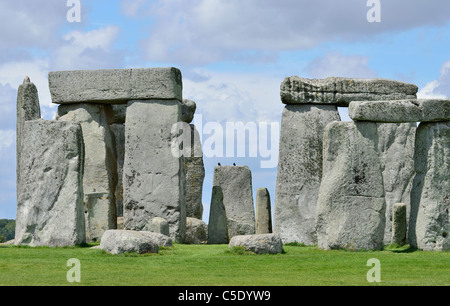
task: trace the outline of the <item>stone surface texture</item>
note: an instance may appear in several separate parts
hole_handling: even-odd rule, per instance
[[[186,221],[186,232],[185,243],[188,244],[206,244],[208,241],[208,227],[206,223],[202,220],[197,219],[188,217]]]
[[[94,104],[81,104],[63,105],[59,106],[56,118],[60,121],[67,121],[80,123],[82,128],[85,150],[83,185],[85,199],[84,199],[86,211],[86,233],[88,242],[97,241],[101,238],[105,230],[113,229],[117,228],[117,217],[115,195],[115,191],[118,179],[117,174],[117,163],[115,154],[114,135],[111,131],[110,124],[113,120],[113,113],[110,105]]]
[[[225,209],[227,221],[228,235],[229,238],[239,235],[250,235],[255,234],[255,213],[253,200],[252,183],[252,175],[250,169],[246,166],[215,166],[214,173],[213,186],[220,186],[223,193],[223,202]]]
[[[84,154],[83,138],[80,125],[76,123],[55,121],[36,120],[25,122],[23,126],[23,144],[21,158],[18,171],[21,173],[17,191],[18,195],[15,240],[16,245],[61,247],[78,245],[85,242],[85,228],[83,198],[83,186],[82,182]]]
[[[256,231],[255,229],[256,234],[268,234],[272,233],[272,216],[271,201],[269,192],[267,188],[258,188],[256,195]]]
[[[377,127],[375,123],[359,122],[332,122],[326,128],[324,138],[324,156],[323,175],[317,207],[317,222],[318,248],[324,249],[378,250],[382,248],[384,235],[385,221],[385,198],[381,165],[376,146],[378,139]]]
[[[322,175],[322,165],[323,135],[326,125],[334,121],[340,121],[340,117],[336,106],[330,105],[287,105],[283,111],[281,126],[278,169],[274,213],[274,233],[279,233],[284,243],[294,242],[312,245],[317,243],[316,229],[315,227],[316,207]]]
[[[450,121],[437,123],[421,123],[418,128],[416,137],[415,156],[415,176],[411,193],[411,210],[408,235],[411,246],[428,251],[441,251],[450,249],[450,237],[449,239],[450,228]]]
[[[116,165],[117,173],[117,183],[115,187],[115,191],[116,213],[118,217],[123,215],[123,166],[125,155],[125,125],[120,123],[110,125],[111,135],[112,133],[113,141],[114,155],[116,160],[117,166]]]
[[[142,69],[121,69],[99,70],[58,71],[49,73],[49,84],[52,102],[57,104],[90,103],[125,104],[131,100],[165,99],[182,101],[182,78],[180,70],[176,68],[146,68]]]
[[[293,76],[285,78],[281,85],[281,99],[284,104],[330,104],[347,107],[351,101],[367,101],[388,100],[415,99],[418,89],[416,85],[391,80],[379,79],[355,79],[343,78],[309,79]]]
[[[159,233],[164,235],[169,236],[170,234],[169,223],[164,218],[158,217],[156,217],[152,219],[151,232]]]
[[[406,244],[407,232],[407,208],[406,204],[402,203],[395,203],[392,208],[392,239],[391,243],[396,244],[402,246]]]
[[[278,254],[283,252],[283,244],[281,239],[279,235],[275,234],[261,234],[259,235],[244,235],[236,236],[231,239],[229,244],[229,248],[238,247],[244,247],[246,251],[249,251],[258,254]]]
[[[223,194],[222,187],[218,186],[213,186],[210,209],[210,213],[208,227],[208,244],[229,244],[229,236],[228,231],[227,218],[225,208],[223,201]]]
[[[100,248],[106,252],[114,255],[118,255],[126,253],[137,253],[141,254],[152,253],[158,253],[159,247],[152,237],[137,231],[117,230],[107,230],[103,235],[101,239]]]
[[[183,157],[173,157],[171,148],[173,140],[179,136],[172,133],[172,126],[180,120],[180,103],[176,100],[152,100],[150,101],[130,101],[127,107],[125,137],[125,156],[123,173],[124,199],[124,225],[126,230],[151,231],[151,220],[156,217],[166,218],[170,228],[170,237],[177,242],[184,242],[186,223],[185,190],[185,167]]]

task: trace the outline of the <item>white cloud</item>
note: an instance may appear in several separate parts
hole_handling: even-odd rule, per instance
[[[400,0],[382,1],[382,22],[377,24],[369,23],[366,18],[369,9],[366,5],[366,1],[344,0],[340,1],[320,0],[313,1],[289,0],[274,1],[270,0],[195,0],[187,1],[177,0],[155,1],[150,4],[140,0],[122,0],[123,13],[136,18],[150,18],[149,35],[142,43],[146,58],[152,61],[175,61],[187,65],[204,64],[225,59],[264,60],[274,60],[276,52],[312,48],[323,42],[341,40],[366,40],[376,34],[404,30],[426,25],[442,25],[448,22],[450,17],[447,13],[450,9],[450,2],[442,0],[418,1],[405,3]]]
[[[2,151],[12,148],[10,147],[15,144],[16,131],[14,130],[0,130],[0,156],[2,155]]]
[[[313,78],[340,77],[363,78],[375,78],[377,75],[376,71],[372,70],[368,65],[369,57],[357,55],[343,55],[336,52],[326,54],[323,58],[317,58],[306,67],[308,74]]]
[[[450,61],[446,61],[443,65],[440,71],[440,75],[438,79],[429,82],[421,89],[419,91],[417,95],[419,99],[444,99],[450,97]]]

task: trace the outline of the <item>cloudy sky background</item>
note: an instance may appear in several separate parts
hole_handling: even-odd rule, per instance
[[[81,0],[81,22],[70,23],[67,19],[67,0],[32,1],[28,0],[0,0],[0,218],[15,219],[16,209],[15,148],[16,101],[17,89],[27,74],[38,87],[42,112],[44,119],[53,119],[57,106],[52,105],[48,88],[48,72],[58,70],[159,67],[176,66],[183,72],[184,97],[197,102],[197,113],[204,123],[219,122],[225,127],[225,122],[280,122],[282,107],[279,96],[279,85],[285,77],[295,75],[310,78],[324,78],[330,76],[366,78],[386,78],[413,83],[419,86],[419,97],[450,97],[450,2],[446,0],[381,0],[381,23],[367,22],[368,0],[244,0],[162,0],[158,1],[134,0]],[[253,171],[253,188],[267,187],[272,195],[272,206],[275,195],[276,168],[262,169],[260,163],[262,156],[255,158],[206,158],[205,163],[207,175],[204,187],[204,220],[208,221],[213,168],[219,161],[223,164],[247,164]],[[348,119],[345,110],[340,110],[344,120]],[[272,142],[277,143],[278,135],[272,135]]]

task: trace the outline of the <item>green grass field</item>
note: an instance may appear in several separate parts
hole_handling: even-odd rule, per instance
[[[70,285],[103,286],[117,285],[126,286],[136,285],[141,286],[299,286],[381,285],[446,286],[450,285],[450,252],[426,252],[403,249],[387,249],[375,252],[323,251],[314,247],[284,246],[285,254],[271,255],[238,254],[229,251],[227,245],[183,245],[177,244],[170,248],[160,249],[159,253],[143,255],[132,254],[117,256],[107,254],[101,250],[91,249],[87,247],[69,248],[36,248],[5,246],[0,246],[0,286],[19,285],[35,285],[66,286]],[[72,258],[77,258],[81,264],[81,283],[68,283],[66,276],[71,267],[67,267],[67,261]],[[366,265],[370,258],[377,258],[381,264],[381,283],[368,283],[366,276],[371,267]]]

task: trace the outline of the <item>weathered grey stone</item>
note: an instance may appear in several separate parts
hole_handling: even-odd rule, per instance
[[[186,220],[185,197],[185,167],[183,157],[175,157],[172,153],[172,140],[179,136],[172,133],[172,125],[180,121],[180,103],[176,100],[150,100],[148,101],[130,101],[127,108],[125,155],[123,174],[124,196],[124,223],[125,229],[132,230],[150,230],[151,223],[149,221],[156,217],[166,218],[170,228],[170,237],[175,241],[184,242]]]
[[[450,250],[450,237],[449,239],[450,228],[450,121],[438,123],[421,123],[417,130],[415,152],[415,168],[416,176],[414,180],[411,195],[411,209],[408,235],[410,246],[429,251],[438,250]]]
[[[117,220],[117,229],[119,230],[123,230],[124,228],[124,218],[122,217],[118,217]]]
[[[314,246],[317,242],[315,223],[316,207],[322,175],[323,132],[327,124],[334,121],[340,121],[340,117],[336,106],[330,105],[287,105],[283,111],[282,117],[277,180],[274,213],[274,232],[279,233],[284,243],[296,242]]]
[[[152,219],[151,230],[151,232],[159,233],[164,235],[169,236],[170,235],[169,224],[164,218],[156,217]]]
[[[140,231],[139,233],[140,233],[154,242],[154,243],[160,247],[172,247],[173,245],[172,239],[168,236],[164,234],[160,233],[144,231]]]
[[[202,202],[203,186],[205,175],[205,171],[203,159],[203,156],[199,133],[194,125],[189,125],[191,134],[188,140],[191,144],[190,149],[190,153],[188,156],[184,156],[186,173],[186,216],[202,220],[203,215],[203,204]]]
[[[272,233],[272,217],[271,203],[269,191],[265,188],[260,188],[257,190],[256,197],[256,234],[268,234]]]
[[[166,99],[182,101],[182,79],[180,70],[176,68],[147,68],[143,69],[123,69],[101,70],[61,71],[49,73],[49,85],[53,103],[60,104],[87,103],[125,104],[130,100]]]
[[[402,203],[395,203],[392,208],[392,244],[396,244],[402,246],[406,244],[407,230],[407,208],[406,204]]]
[[[382,249],[385,224],[385,203],[382,171],[376,145],[378,140],[377,124],[368,122],[333,122],[326,126],[324,137],[323,176],[317,206],[317,223],[318,245],[319,249],[337,249],[341,248],[359,250],[375,250]]]
[[[126,120],[126,114],[127,104],[113,104],[115,105],[111,105],[113,113],[114,120],[113,121],[114,124],[125,124]]]
[[[349,116],[354,120],[365,121],[399,123],[414,122],[438,122],[450,120],[450,100],[446,99],[412,99],[408,100],[384,101],[355,101],[350,103],[349,110]]]
[[[416,128],[416,123],[377,123],[378,141],[378,151],[382,169],[385,194],[386,208],[386,220],[384,244],[389,246],[392,236],[392,208],[395,203],[405,203],[407,207],[407,212],[409,215],[410,207],[410,194],[413,180],[415,175],[414,168],[414,152]]]
[[[186,99],[184,99],[181,103],[181,111],[182,115],[181,117],[181,121],[188,123],[190,123],[193,121],[196,110],[196,104],[194,101]]]
[[[228,228],[225,207],[223,201],[223,194],[221,186],[213,186],[210,209],[210,213],[208,227],[208,244],[229,244]]]
[[[77,122],[81,124],[85,148],[85,152],[83,186],[85,198],[86,216],[86,233],[88,242],[100,240],[105,230],[117,228],[117,218],[115,196],[115,190],[117,183],[117,163],[114,152],[114,138],[110,128],[110,124],[113,120],[112,110],[110,105],[93,104],[74,104],[70,105],[59,105],[56,120]]]
[[[101,238],[100,248],[106,252],[115,255],[134,252],[141,254],[150,253],[157,253],[159,249],[158,245],[153,238],[147,235],[137,231],[117,230],[106,230]]]
[[[38,93],[36,86],[31,82],[28,76],[24,79],[22,86],[21,84],[18,89],[17,102],[17,112],[16,135],[16,146],[17,168],[18,171],[20,163],[20,159],[22,148],[23,127],[25,122],[27,121],[40,119],[41,117],[39,100]],[[17,184],[19,184],[20,180],[20,174],[17,170]]]
[[[281,239],[279,235],[275,234],[262,234],[258,235],[244,235],[236,236],[231,239],[229,244],[229,248],[238,247],[244,247],[248,251],[258,254],[277,254],[283,252],[283,244]]]
[[[23,127],[23,143],[21,159],[19,166],[20,180],[17,191],[18,195],[15,240],[15,245],[44,246],[71,246],[85,243],[85,228],[83,198],[83,188],[82,183],[84,152],[82,131],[79,124],[68,122],[35,120],[24,122]]]
[[[356,121],[363,121],[386,122],[392,123],[415,122],[421,121],[422,117],[421,114],[421,110],[418,105],[417,100],[399,100],[395,101],[375,101],[351,102],[349,106],[349,117]]]
[[[416,98],[418,87],[414,85],[391,80],[379,79],[357,79],[339,78],[315,79],[308,79],[292,76],[285,79],[281,85],[281,99],[284,104],[332,104],[342,106],[348,106],[351,101],[366,101],[389,100],[412,99]]]
[[[255,213],[253,201],[252,182],[252,177],[250,169],[246,166],[217,166],[214,170],[213,186],[219,186],[222,188],[223,196],[223,202],[225,209],[227,221],[228,237],[231,238],[238,235],[251,235],[255,233]]]
[[[206,244],[208,241],[208,228],[207,224],[203,221],[195,218],[192,218],[188,217],[186,221],[186,234],[185,241],[183,241],[187,244]]]
[[[123,166],[125,154],[125,128],[124,124],[111,124],[110,129],[112,134],[113,140],[114,155],[117,163],[117,183],[115,189],[116,212],[118,217],[123,215]]]

